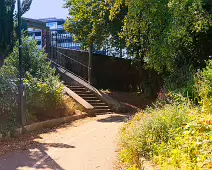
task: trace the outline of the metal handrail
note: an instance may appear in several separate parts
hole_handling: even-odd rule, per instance
[[[73,61],[89,69],[91,69],[91,68],[76,60],[62,53],[57,50],[56,52],[60,54]]]
[[[90,84],[92,83],[88,82],[89,81],[85,79],[78,75],[77,75],[71,71],[60,65],[52,60],[48,58],[46,59],[48,60],[52,63],[65,70],[68,72],[69,72],[80,79],[81,79],[87,83]]]

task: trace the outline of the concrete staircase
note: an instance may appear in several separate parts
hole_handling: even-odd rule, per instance
[[[89,90],[85,87],[81,86],[66,86],[75,93],[82,98],[87,102],[94,107],[94,108],[93,112],[97,114],[103,113],[107,113],[112,112],[111,108],[104,102],[97,97],[94,92],[93,92]]]

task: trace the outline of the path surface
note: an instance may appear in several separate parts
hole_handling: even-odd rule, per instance
[[[14,152],[8,154],[0,157],[0,170],[31,170],[35,169],[56,170],[111,170],[115,169],[114,164],[117,158],[117,135],[119,130],[123,123],[129,116],[117,114],[108,114],[106,115],[102,115],[95,118],[90,118],[72,123],[66,125],[66,126],[57,128],[50,132],[44,133],[37,136],[32,140],[38,144],[27,149]]]

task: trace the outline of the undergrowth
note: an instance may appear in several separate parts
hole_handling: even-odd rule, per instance
[[[52,68],[50,62],[47,61],[47,55],[43,50],[39,50],[37,45],[37,41],[24,37],[23,40],[23,66],[24,82],[26,90],[26,119],[28,124],[38,121],[43,120],[54,118],[68,114],[73,114],[76,105],[73,100],[69,100],[69,105],[64,98],[64,86],[61,82],[58,75],[56,74],[56,70]],[[18,96],[19,76],[19,46],[17,41],[12,52],[5,60],[4,66],[0,68],[0,113],[4,114],[7,118],[9,123],[13,122],[11,123],[18,125],[19,112],[18,105],[19,100]],[[70,105],[74,105],[71,108]]]
[[[125,124],[120,133],[120,159],[124,167],[129,170],[142,169],[142,163],[139,158],[146,157],[161,169],[168,170],[166,169],[173,170],[181,169],[189,170],[193,169],[197,170],[204,169],[212,169],[212,100],[212,61],[207,61],[207,67],[201,71],[198,71],[194,76],[192,86],[189,83],[189,88],[194,97],[189,96],[185,97],[179,93],[162,91],[159,95],[156,103],[142,112],[137,114],[132,120]]]
[[[123,127],[121,132],[120,147],[121,147],[120,158],[123,164],[129,169],[133,167],[139,170],[142,166],[140,160],[141,157],[145,157],[150,159],[162,169],[208,169],[212,168],[212,115],[203,114],[198,107],[193,107],[182,104],[178,105],[174,104],[168,104],[161,108],[157,109],[150,108],[142,113],[138,113],[132,120]]]

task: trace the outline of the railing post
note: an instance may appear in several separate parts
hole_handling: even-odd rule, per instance
[[[23,58],[22,53],[23,55],[22,46],[22,38],[21,21],[21,4],[20,0],[17,1],[18,13],[18,28],[19,44],[19,72],[20,76],[19,93],[19,103],[20,119],[20,123],[23,127],[26,123],[26,106],[25,93],[25,91],[26,93],[25,88],[23,80],[24,76],[23,69]]]
[[[55,49],[56,53],[56,60],[58,61],[57,49],[58,43],[58,34],[56,32],[55,36],[56,46],[55,44],[56,51]]]
[[[88,81],[91,85],[92,83],[92,64],[93,50],[93,43],[91,43],[89,49],[88,50],[89,54],[88,67]]]

